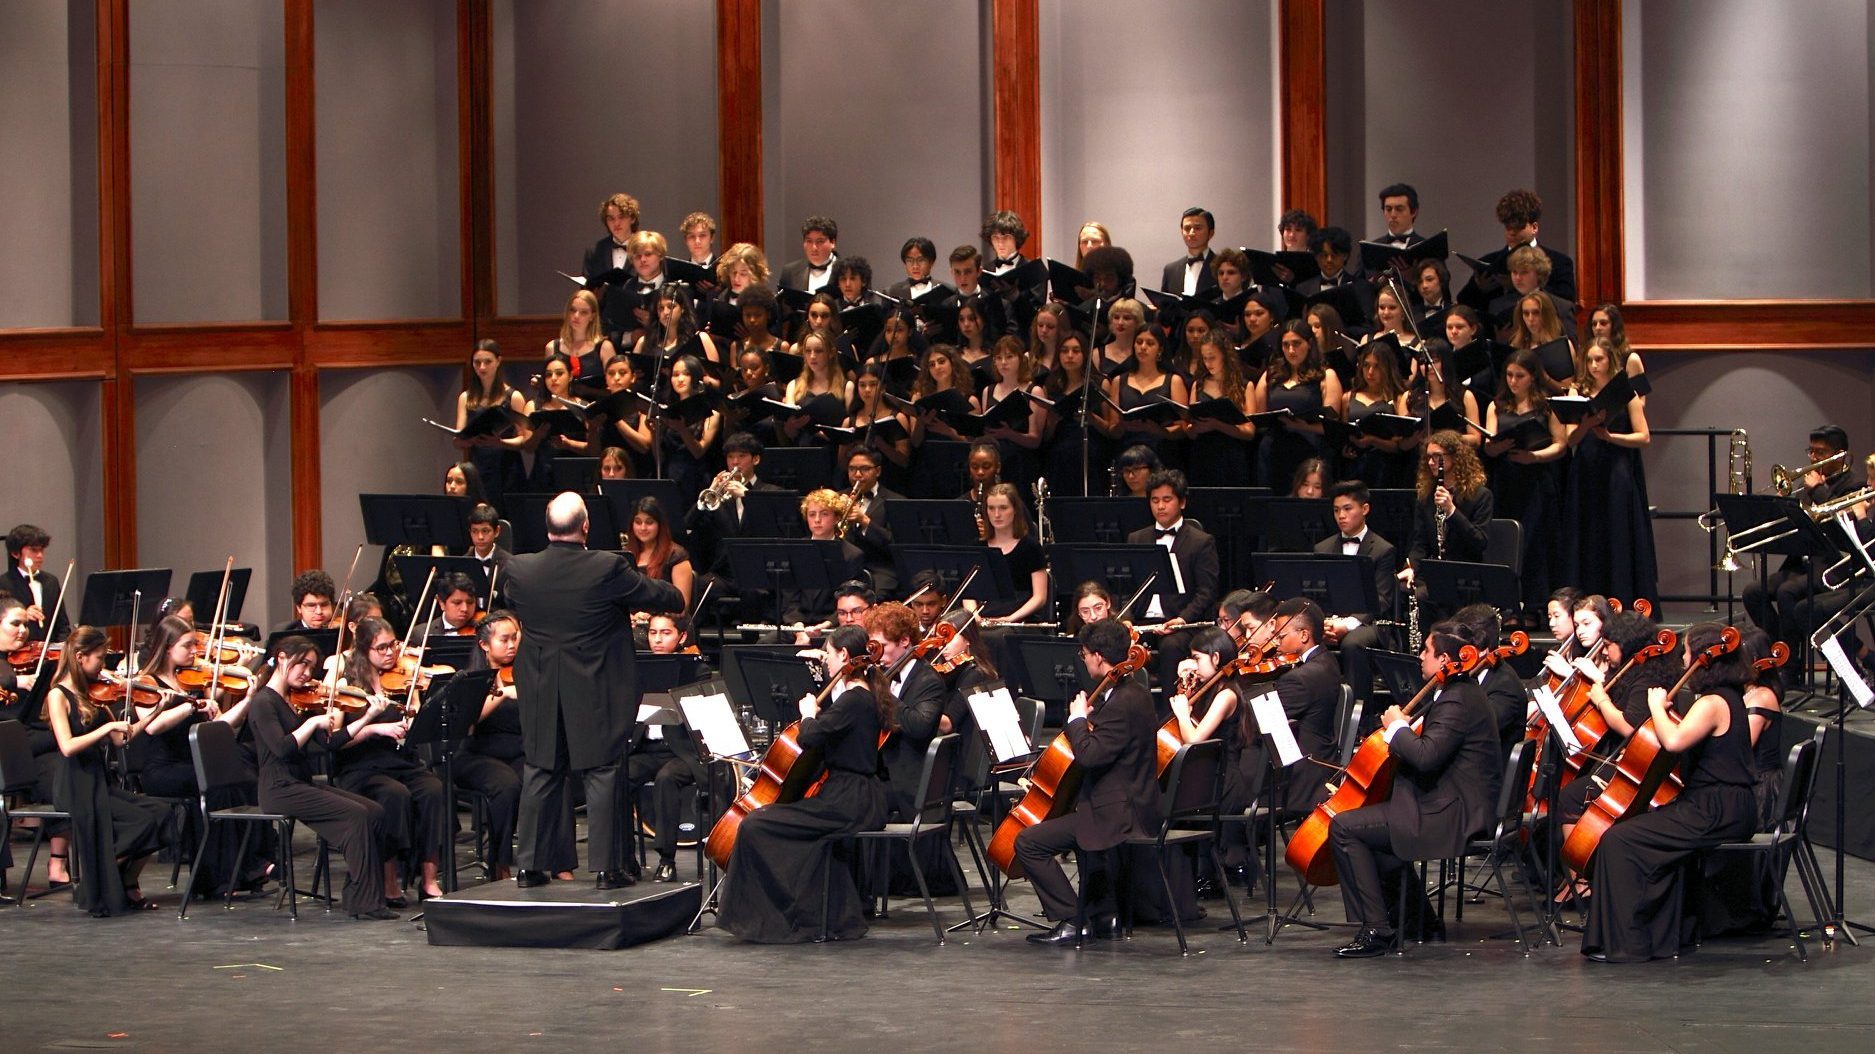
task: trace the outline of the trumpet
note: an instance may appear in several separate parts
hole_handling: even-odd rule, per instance
[[[718,474],[708,488],[699,493],[697,500],[697,508],[707,511],[713,511],[720,507],[727,498],[739,498],[746,494],[750,477],[745,475],[738,470],[727,470]]]
[[[836,533],[842,535],[851,529],[858,526],[859,517],[864,513],[864,502],[861,496],[861,487],[857,485],[845,496],[846,505],[841,515]]]
[[[1773,486],[1777,494],[1787,497],[1803,485],[1802,480],[1808,474],[1814,472],[1825,478],[1834,475],[1847,467],[1848,451],[1840,451],[1830,456],[1796,470],[1775,463],[1772,470]]]

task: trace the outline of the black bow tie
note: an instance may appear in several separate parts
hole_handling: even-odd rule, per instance
[[[1175,537],[1178,531],[1178,527],[1154,527],[1155,538]]]
[[[620,242],[613,240],[612,243],[613,248],[618,249],[626,249],[627,247],[626,243]]]
[[[1357,537],[1351,537],[1343,535],[1340,540],[1344,544],[1360,544],[1361,539]]]
[[[1010,258],[998,258],[992,261],[992,267],[1015,266],[1020,262],[1018,258],[1012,257]]]
[[[1187,267],[1198,265],[1203,265],[1206,261],[1205,257],[1201,256],[1187,257],[1185,262]]]
[[[810,263],[808,270],[808,274],[820,274],[828,272],[833,264],[830,260],[828,264],[820,266],[815,266]]]
[[[1412,239],[1412,234],[1403,234],[1391,235],[1385,240],[1390,244],[1403,247],[1409,244]]]

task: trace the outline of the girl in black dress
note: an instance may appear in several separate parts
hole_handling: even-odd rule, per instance
[[[1752,750],[1743,694],[1750,681],[1750,666],[1736,649],[1694,672],[1688,684],[1694,698],[1682,720],[1669,711],[1666,689],[1650,689],[1648,700],[1652,724],[1666,750],[1680,754],[1681,793],[1667,804],[1612,826],[1601,840],[1592,865],[1594,891],[1584,929],[1582,953],[1595,961],[1639,961],[1677,955],[1687,946],[1684,912],[1685,860],[1700,849],[1750,836],[1756,825]],[[1700,622],[1686,631],[1687,659],[1718,642],[1724,626]]]
[[[1742,633],[1740,651],[1751,668],[1751,682],[1744,692],[1745,711],[1749,723],[1755,780],[1758,832],[1774,831],[1780,818],[1775,809],[1785,753],[1781,734],[1783,678],[1778,667],[1771,660],[1771,639],[1763,629],[1753,628]],[[1768,857],[1756,854],[1724,854],[1708,857],[1703,868],[1699,912],[1702,931],[1709,934],[1732,932],[1765,932],[1775,922],[1779,909],[1777,886],[1781,876]]]
[[[997,443],[1004,478],[1015,484],[1024,494],[1030,490],[1040,471],[1038,451],[1041,445],[1044,416],[1031,402],[1027,410],[1011,425],[997,425],[986,430],[985,437]],[[999,402],[1018,392],[1025,396],[1043,396],[1042,389],[1034,384],[1029,359],[1019,339],[1012,336],[1006,336],[996,341],[990,360],[992,379],[981,388],[978,394],[978,405],[986,412]]]
[[[88,696],[104,672],[108,639],[103,629],[79,625],[66,640],[54,681],[45,699],[47,717],[62,761],[54,777],[54,800],[58,808],[71,814],[71,852],[79,880],[73,891],[76,905],[98,917],[154,908],[138,888],[138,876],[149,857],[162,847],[162,827],[169,811],[163,805],[111,784],[107,761],[113,747],[121,747],[147,727],[148,719],[138,722],[114,719],[108,709]]]
[[[377,801],[384,809],[385,831],[399,853],[408,855],[421,869],[421,895],[433,897],[443,894],[438,878],[439,854],[450,846],[449,797],[440,779],[413,754],[401,748],[411,719],[378,720],[389,708],[381,686],[382,675],[398,667],[400,643],[388,623],[377,617],[364,617],[357,622],[351,650],[345,654],[340,683],[361,690],[374,700],[368,709],[346,727],[352,736],[342,749],[334,750],[337,786]],[[405,906],[394,859],[385,859],[383,884],[390,892],[385,901],[392,907]]]
[[[1556,470],[1567,449],[1565,427],[1549,409],[1546,379],[1535,353],[1519,349],[1505,361],[1496,399],[1487,405],[1484,427],[1498,438],[1485,440],[1481,450],[1490,461],[1490,485],[1496,500],[1496,514],[1515,520],[1522,526],[1521,576],[1525,614],[1532,620],[1547,598],[1551,583],[1551,556],[1561,542],[1557,532],[1559,493]]]
[[[1230,424],[1216,418],[1194,418],[1188,425],[1188,482],[1193,486],[1219,487],[1244,485],[1249,481],[1256,427],[1253,423]],[[1225,399],[1246,415],[1253,409],[1254,387],[1249,382],[1225,332],[1213,328],[1198,344],[1193,359],[1189,398],[1193,405],[1212,399]]]
[[[1110,446],[1099,428],[1107,409],[1098,397],[1098,392],[1087,385],[1088,357],[1086,337],[1078,330],[1064,330],[1056,345],[1056,365],[1044,381],[1044,396],[1057,404],[1067,398],[1079,399],[1083,394],[1095,396],[1095,406],[1089,408],[1088,422],[1096,427],[1084,430],[1079,406],[1051,408],[1044,429],[1046,438],[1043,458],[1044,474],[1056,494],[1082,496],[1086,490],[1096,494],[1106,493]],[[1087,486],[1083,489],[1083,463],[1086,467]],[[1101,383],[1096,375],[1095,388]]]
[[[1227,679],[1196,704],[1184,693],[1187,687],[1207,683],[1238,654],[1238,644],[1224,631],[1212,625],[1199,629],[1192,638],[1190,655],[1178,664],[1179,682],[1168,701],[1182,742],[1189,744],[1217,738],[1225,743],[1225,757],[1220,804],[1224,814],[1241,814],[1250,804],[1250,794],[1263,778],[1261,753],[1245,749],[1256,726],[1245,707],[1241,715],[1237,678]],[[1223,853],[1227,870],[1245,866],[1249,843],[1245,824],[1232,824],[1227,828]]]
[[[1307,458],[1326,456],[1323,429],[1318,417],[1326,410],[1337,413],[1343,394],[1338,376],[1326,369],[1323,354],[1308,324],[1294,320],[1282,327],[1278,355],[1273,359],[1257,384],[1257,413],[1289,409],[1293,415],[1271,434],[1262,437],[1258,452],[1259,478],[1264,485],[1279,488],[1292,478],[1297,466]]]
[[[837,453],[838,463],[844,464],[853,450],[866,449],[880,462],[882,486],[905,494],[913,455],[907,416],[896,411],[885,401],[887,373],[883,364],[874,360],[863,365],[854,381],[854,404],[843,425],[860,433],[857,441],[843,445]],[[873,428],[872,425],[891,422],[898,427]],[[887,329],[891,329],[895,322],[888,318]]]
[[[611,341],[605,337],[603,324],[600,319],[598,298],[592,291],[581,289],[571,295],[563,311],[563,320],[558,336],[544,347],[544,360],[550,363],[556,355],[567,358],[570,378],[573,383],[596,389],[601,385],[604,366],[618,353]]]
[[[1560,577],[1586,589],[1628,599],[1643,597],[1657,601],[1657,566],[1642,453],[1652,442],[1642,397],[1636,394],[1614,415],[1592,412],[1566,433],[1574,452],[1561,512],[1565,559]],[[1591,397],[1609,383],[1619,369],[1606,345],[1592,343],[1581,356],[1574,393]]]
[[[1048,596],[1046,555],[1030,532],[1029,519],[1018,488],[1010,482],[992,484],[985,497],[984,514],[989,531],[988,544],[1005,555],[1014,592],[1011,600],[991,603],[983,608],[984,621],[990,625],[1026,621],[1045,609]]]
[[[1133,410],[1157,402],[1170,401],[1182,404],[1189,402],[1189,387],[1184,377],[1169,371],[1164,333],[1155,325],[1148,325],[1134,334],[1131,364],[1111,378],[1109,396],[1122,411]],[[1174,441],[1183,437],[1183,424],[1165,424],[1143,419],[1118,420],[1118,438],[1123,444],[1143,446],[1155,452],[1163,460],[1167,460]]]
[[[877,691],[866,679],[845,669],[850,658],[866,653],[866,632],[857,626],[842,626],[829,633],[819,655],[830,675],[847,673],[822,694],[832,700],[824,706],[811,694],[800,699],[799,741],[804,750],[820,752],[827,776],[816,796],[758,809],[742,820],[720,892],[718,924],[744,940],[762,943],[799,943],[818,939],[821,933],[820,890],[827,889],[826,934],[835,939],[854,939],[866,933],[859,892],[846,865],[833,860],[822,842],[881,825],[887,816],[886,785],[878,778],[880,732],[890,728],[891,696]]]
[[[456,785],[485,795],[488,862],[497,881],[512,877],[514,835],[521,787],[523,754],[518,699],[511,674],[505,684],[498,675],[460,751],[453,759],[451,769]],[[476,627],[478,650],[471,660],[470,670],[506,670],[512,667],[521,636],[519,621],[510,611],[498,609],[489,613]],[[560,877],[571,878],[573,847],[569,845],[564,865],[545,869],[566,872]],[[565,829],[570,833],[574,828],[569,820]]]
[[[577,434],[568,434],[556,428],[538,427],[527,432],[523,447],[534,452],[534,461],[528,477],[528,486],[535,492],[555,493],[559,490],[553,468],[556,455],[586,456],[591,452],[596,453],[593,431],[589,424],[587,428],[577,430]],[[585,404],[571,396],[572,365],[566,354],[556,353],[549,356],[543,368],[538,394],[525,405],[528,414],[557,409],[584,409]]]
[[[54,775],[59,763],[56,745],[40,704],[44,694],[34,692],[35,682],[31,666],[17,672],[9,662],[0,661],[0,720],[16,720],[26,727],[37,778],[32,794],[37,801],[52,801]],[[29,643],[34,623],[28,618],[26,603],[5,592],[0,592],[0,655],[6,655],[25,647]],[[56,890],[70,882],[67,870],[69,844],[64,824],[49,826],[47,834],[49,844],[48,887]],[[0,838],[0,872],[13,865],[9,838]],[[47,666],[40,680],[50,676],[54,666]]]
[[[1346,394],[1342,409],[1342,419],[1350,424],[1357,424],[1370,415],[1379,413],[1404,415],[1407,411],[1404,383],[1399,374],[1397,357],[1387,345],[1371,345],[1358,350],[1353,383]],[[1365,480],[1371,487],[1396,488],[1410,485],[1416,459],[1411,441],[1404,437],[1387,438],[1363,434],[1356,437],[1342,455],[1340,478]]]
[[[485,339],[477,342],[469,361],[465,364],[456,405],[455,427],[460,431],[475,413],[492,406],[503,406],[517,414],[525,412],[526,399],[522,392],[508,383],[503,373],[501,348],[496,341]],[[519,433],[511,430],[505,438],[493,435],[455,440],[455,445],[478,470],[483,479],[489,502],[501,509],[504,495],[522,491],[526,482],[525,466],[520,452],[525,440]]]
[[[599,440],[602,450],[619,449],[625,453],[629,467],[629,478],[648,478],[652,475],[653,463],[651,451],[652,436],[651,429],[641,409],[636,407],[616,416],[608,416],[599,427]],[[629,356],[617,356],[605,367],[605,382],[608,395],[637,388],[639,381],[634,363]]]
[[[662,454],[662,477],[677,482],[686,507],[693,502],[711,478],[713,465],[717,463],[722,432],[723,412],[713,408],[705,417],[693,423],[675,420],[661,415],[653,418],[652,427]],[[702,393],[705,381],[703,364],[695,356],[683,355],[672,364],[667,403],[672,403]]]
[[[291,817],[307,825],[342,854],[348,871],[342,894],[342,908],[358,920],[397,920],[384,903],[384,867],[385,819],[382,807],[367,797],[333,786],[314,783],[308,757],[315,741],[328,750],[340,750],[352,737],[339,710],[296,712],[285,699],[293,691],[307,687],[315,678],[318,648],[306,637],[290,636],[273,645],[272,666],[267,682],[255,690],[249,702],[249,717],[258,760],[260,802],[262,809]]]

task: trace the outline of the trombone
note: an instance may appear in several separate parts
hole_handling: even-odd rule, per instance
[[[1751,493],[1753,486],[1752,458],[1748,433],[1744,428],[1737,428],[1730,433],[1727,460],[1728,493],[1743,494]],[[1716,506],[1696,518],[1699,528],[1710,534],[1719,528],[1721,521],[1721,510]]]
[[[1801,486],[1803,477],[1813,472],[1827,479],[1847,468],[1848,451],[1840,451],[1830,456],[1798,469],[1792,469],[1780,464],[1773,464],[1773,487],[1778,495],[1788,497]]]

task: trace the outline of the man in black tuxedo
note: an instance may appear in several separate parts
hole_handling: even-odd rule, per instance
[[[1365,700],[1372,691],[1373,669],[1369,651],[1386,646],[1376,623],[1382,618],[1393,619],[1398,567],[1398,550],[1366,524],[1371,510],[1369,489],[1361,480],[1343,480],[1329,491],[1338,532],[1315,545],[1314,552],[1365,557],[1372,561],[1378,607],[1375,611],[1334,616],[1325,620],[1324,631],[1327,642],[1338,647],[1342,665],[1355,700]]]
[[[1279,654],[1301,660],[1275,678],[1274,687],[1302,754],[1331,765],[1337,763],[1336,722],[1342,677],[1338,663],[1322,642],[1324,615],[1318,603],[1298,596],[1279,603],[1269,623],[1276,628],[1270,643]],[[1322,795],[1322,781],[1315,765],[1303,761],[1288,771],[1282,806],[1289,813],[1305,814]]]
[[[726,541],[743,536],[744,504],[742,495],[750,491],[777,491],[784,489],[760,479],[758,474],[764,448],[760,440],[747,431],[731,434],[723,443],[726,469],[712,481],[712,487],[726,484],[730,473],[740,475],[747,483],[729,486],[725,497],[715,509],[705,509],[700,503],[688,513],[686,525],[693,540],[705,553],[700,566],[706,567],[710,574],[725,580],[723,585],[731,585]]]
[[[311,630],[335,629],[337,586],[330,574],[320,569],[309,569],[296,576],[290,589],[294,610],[294,618],[276,628],[275,633],[294,633]]]
[[[585,255],[582,268],[584,287],[599,297],[601,320],[608,338],[617,341],[622,334],[637,329],[640,324],[633,316],[623,295],[631,276],[630,259],[626,242],[639,231],[640,207],[636,199],[626,193],[614,193],[601,202],[599,214],[607,232]]]
[[[498,510],[490,504],[480,503],[473,508],[468,517],[469,546],[461,555],[472,557],[482,564],[484,574],[492,577],[505,566],[512,553],[498,544],[500,521]],[[490,608],[496,606],[491,599]],[[499,589],[498,580],[494,588]]]
[[[1322,227],[1310,236],[1310,250],[1316,258],[1319,274],[1297,284],[1297,292],[1307,298],[1328,289],[1344,286],[1351,287],[1359,317],[1342,319],[1348,327],[1363,327],[1373,316],[1376,294],[1374,288],[1353,258],[1353,240],[1348,231],[1341,227]]]
[[[984,265],[984,270],[991,275],[1001,275],[1030,261],[1021,251],[1029,235],[1028,229],[1018,214],[1009,210],[995,210],[985,219],[980,235],[990,250],[990,256]]]
[[[961,339],[956,324],[957,309],[967,302],[975,306],[984,324],[984,341],[990,345],[1008,331],[1009,315],[1006,302],[981,284],[983,274],[982,255],[975,245],[961,245],[951,252],[948,258],[955,293],[944,302],[942,314],[946,322],[926,334],[931,341],[956,343]]]
[[[1154,525],[1130,533],[1127,538],[1129,544],[1156,544],[1170,551],[1174,581],[1157,583],[1157,590],[1139,617],[1140,621],[1164,623],[1167,631],[1159,640],[1155,670],[1163,687],[1175,683],[1177,664],[1189,654],[1191,631],[1179,627],[1205,625],[1214,622],[1219,591],[1219,558],[1215,538],[1183,516],[1188,493],[1185,475],[1174,468],[1154,472],[1147,480],[1147,494]]]
[[[20,524],[11,529],[6,536],[7,567],[4,579],[0,579],[0,590],[9,593],[25,605],[29,633],[28,642],[51,640],[56,642],[63,641],[69,633],[70,615],[60,603],[60,580],[44,568],[46,550],[52,538],[43,528],[30,524]]]
[[[785,264],[777,275],[777,287],[815,293],[826,289],[830,294],[837,291],[829,288],[833,280],[832,265],[837,256],[838,223],[831,217],[816,215],[807,218],[801,226],[804,257]]]
[[[1342,958],[1374,957],[1388,951],[1396,925],[1419,920],[1424,935],[1431,909],[1421,888],[1404,921],[1392,919],[1387,891],[1393,882],[1407,881],[1406,862],[1459,855],[1470,837],[1490,824],[1501,776],[1495,721],[1483,690],[1472,678],[1455,678],[1442,687],[1411,721],[1424,721],[1416,732],[1400,707],[1390,707],[1382,716],[1382,728],[1396,766],[1392,795],[1386,802],[1341,813],[1330,822],[1329,841],[1341,883],[1347,919],[1360,928],[1354,940],[1335,953]],[[1452,623],[1439,623],[1428,634],[1420,655],[1422,674],[1430,680],[1445,662],[1456,659],[1464,642]]]
[[[1489,311],[1493,300],[1504,292],[1509,257],[1514,250],[1526,246],[1542,250],[1549,260],[1550,271],[1542,287],[1554,297],[1573,304],[1578,298],[1573,260],[1558,249],[1540,242],[1541,200],[1533,191],[1517,189],[1502,195],[1496,206],[1496,216],[1505,229],[1505,248],[1485,254],[1479,260],[1492,269],[1484,275],[1475,274],[1458,293],[1457,300],[1481,312]]]
[[[570,813],[565,800],[567,779],[576,774],[584,783],[588,811],[589,869],[597,872],[596,887],[610,890],[629,884],[619,804],[618,774],[634,730],[638,701],[631,619],[632,611],[681,611],[685,601],[676,586],[640,576],[626,555],[585,548],[590,525],[583,498],[567,491],[550,501],[546,516],[547,550],[514,556],[508,563],[507,600],[525,629],[515,665],[525,756],[519,825],[518,882],[524,887],[546,884],[551,876],[539,866],[554,847],[570,839],[558,827]]]
[[[896,702],[897,728],[881,752],[881,765],[887,775],[890,816],[895,821],[911,821],[919,810],[917,792],[925,755],[932,739],[945,731],[943,709],[949,694],[944,681],[925,661],[908,658],[888,686]],[[918,617],[903,603],[885,602],[868,609],[862,620],[870,641],[879,648],[881,669],[889,669],[909,652],[920,637]]]
[[[1506,762],[1513,745],[1523,740],[1527,724],[1528,698],[1523,681],[1507,661],[1482,667],[1475,678],[1484,690],[1494,714],[1500,742],[1500,764]],[[1502,618],[1497,609],[1489,604],[1480,602],[1461,607],[1451,619],[1462,631],[1465,640],[1481,651],[1497,647],[1502,633]]]
[[[854,525],[847,530],[844,538],[862,551],[874,590],[885,595],[897,594],[896,566],[892,549],[893,539],[886,517],[886,503],[903,497],[880,484],[882,467],[880,454],[871,449],[860,447],[850,451],[845,466],[850,496],[856,497],[858,504]]]
[[[901,249],[900,259],[906,274],[904,279],[894,283],[886,290],[889,296],[900,301],[911,300],[949,287],[932,277],[937,253],[934,243],[930,239],[919,236],[915,236],[906,240]]]
[[[686,249],[687,261],[710,272],[713,277],[718,259],[715,243],[717,224],[709,214],[697,210],[687,215],[680,224],[680,230]],[[705,292],[714,292],[714,281],[705,285]]]
[[[688,732],[683,724],[648,724],[637,724],[626,759],[626,793],[636,795],[644,783],[653,782],[651,813],[652,847],[659,858],[651,881],[661,883],[674,881],[678,828],[681,820],[684,791],[707,780],[707,771]],[[648,650],[655,655],[674,655],[680,650],[686,631],[680,615],[660,613],[648,619],[646,634]]]
[[[1113,848],[1129,837],[1155,831],[1161,819],[1156,770],[1155,736],[1158,725],[1147,689],[1127,678],[1091,702],[1083,692],[1071,701],[1064,731],[1083,776],[1073,812],[1029,827],[1016,836],[1014,856],[1020,872],[1030,878],[1047,918],[1057,923],[1049,933],[1030,935],[1030,942],[1057,945],[1076,943],[1081,936],[1074,921],[1076,902],[1075,892],[1056,857],[1075,849],[1096,852]],[[1110,619],[1084,626],[1078,636],[1081,659],[1089,675],[1099,680],[1125,659],[1131,642],[1125,626]]]
[[[1214,215],[1207,210],[1195,206],[1185,210],[1181,215],[1180,232],[1187,252],[1180,258],[1164,265],[1160,290],[1167,293],[1195,296],[1218,287],[1211,263],[1217,254],[1209,248],[1215,229]]]
[[[448,572],[437,575],[433,593],[437,598],[436,614],[424,629],[419,629],[417,639],[420,643],[423,634],[436,637],[455,635],[466,627],[473,632],[479,599],[473,578],[462,572]]]
[[[1385,230],[1373,239],[1377,243],[1404,248],[1425,240],[1416,230],[1416,218],[1420,207],[1416,189],[1406,183],[1394,183],[1383,188],[1378,194]]]

